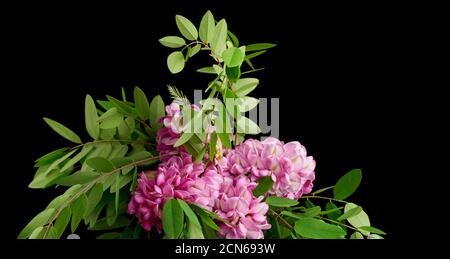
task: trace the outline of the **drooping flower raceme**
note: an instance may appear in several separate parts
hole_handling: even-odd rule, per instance
[[[145,174],[141,174],[137,187],[128,206],[128,210],[130,214],[134,214],[138,219],[143,228],[149,231],[153,225],[161,232],[162,212],[163,206],[166,200],[172,198],[179,198],[189,202],[193,202],[195,197],[190,189],[199,176],[204,170],[204,166],[202,163],[198,164],[193,163],[191,155],[183,153],[179,156],[172,156],[166,161],[160,164],[156,173],[153,179],[148,178]]]
[[[267,204],[262,202],[263,196],[255,198],[252,192],[257,184],[251,181],[245,176],[240,176],[235,178],[232,184],[224,185],[221,193],[215,203],[215,212],[227,222],[220,224],[221,230],[219,234],[224,237],[230,239],[240,239],[244,238],[255,239],[260,239],[264,238],[263,230],[271,229],[271,225],[267,221],[265,215],[269,208]]]
[[[297,199],[311,191],[315,177],[315,162],[312,156],[307,156],[306,149],[298,142],[290,142],[285,144],[276,138],[270,137],[262,141],[252,139],[248,139],[233,150],[229,151],[227,156],[223,162],[221,160],[222,170],[233,175],[248,175],[253,182],[265,176],[270,176],[274,182],[274,186],[269,192],[269,194],[285,197],[293,199]]]

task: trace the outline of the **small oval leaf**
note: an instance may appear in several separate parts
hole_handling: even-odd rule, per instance
[[[167,59],[167,65],[171,73],[175,74],[181,72],[183,69],[185,65],[185,59],[182,53],[183,52],[177,51],[170,54]]]

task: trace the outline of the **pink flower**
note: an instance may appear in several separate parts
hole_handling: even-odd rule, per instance
[[[162,209],[166,200],[172,198],[179,198],[191,202],[196,198],[193,193],[189,191],[199,175],[203,173],[205,165],[193,163],[192,158],[189,154],[184,153],[179,156],[172,156],[167,161],[160,164],[157,171],[154,179],[149,179],[145,174],[141,174],[136,190],[132,195],[132,199],[128,205],[128,212],[135,215],[144,229],[149,232],[154,225],[161,233],[162,221]]]
[[[226,159],[219,161],[219,166],[221,171],[226,174],[235,175],[245,175],[255,182],[259,179],[265,176],[271,176],[275,184],[269,194],[296,199],[307,193],[311,192],[313,185],[312,183],[315,177],[315,162],[312,156],[307,156],[306,149],[298,142],[290,142],[286,144],[275,138],[270,137],[262,141],[251,139],[247,140],[233,150],[229,151]]]
[[[182,120],[182,115],[179,104],[173,101],[170,105],[166,106],[166,116],[158,120],[163,123],[165,126],[158,130],[156,138],[157,146],[157,150],[161,156],[174,151],[183,152],[187,152],[182,146],[174,148],[174,145],[180,137],[182,132],[183,126],[181,122]],[[191,108],[198,111],[199,107],[195,105],[192,105]],[[169,158],[166,156],[162,156],[161,161],[165,161]]]
[[[204,173],[194,182],[192,186],[189,190],[194,197],[193,202],[194,203],[210,211],[213,211],[214,202],[219,196],[222,185],[225,182],[230,182],[225,177],[218,173],[217,168],[213,165],[211,165],[206,168]]]
[[[222,236],[228,239],[242,239],[246,238],[253,239],[260,239],[264,238],[263,230],[270,229],[271,225],[267,221],[265,215],[268,210],[268,205],[261,201],[264,197],[254,198],[252,191],[256,187],[256,183],[252,182],[245,176],[240,176],[234,179],[234,184],[223,185],[222,193],[221,193],[216,201],[215,207],[215,212],[223,219],[228,222],[220,224],[221,231],[218,233]]]

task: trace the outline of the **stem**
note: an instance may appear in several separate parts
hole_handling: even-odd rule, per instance
[[[141,123],[147,128],[151,128],[145,121],[137,118],[134,118]]]
[[[161,156],[151,157],[146,158],[141,160],[135,161],[131,163],[115,169],[109,172],[102,175],[95,179],[76,193],[67,201],[59,207],[56,213],[49,222],[46,227],[46,230],[43,236],[43,239],[45,239],[51,226],[53,226],[53,222],[57,219],[61,212],[83,193],[89,190],[98,182],[106,177],[108,177],[117,172],[119,172],[123,169],[130,166],[130,165],[135,166],[139,165],[139,164],[143,163],[157,159],[159,159],[164,156],[177,154],[179,152],[173,152]]]
[[[340,225],[351,229],[355,231],[359,232],[364,235],[366,236],[368,236],[364,234],[358,229],[346,224],[333,220],[320,216],[318,216],[320,219],[324,220]]]
[[[340,200],[332,198],[320,196],[303,196],[300,198],[311,199],[309,198],[325,199],[327,200],[340,202],[345,203],[349,203],[346,201]]]
[[[283,223],[284,224],[288,227],[291,229],[289,230],[293,230],[293,226],[282,217],[276,212],[274,210],[270,209],[269,208],[269,212],[273,215],[274,215],[280,219]]]
[[[78,149],[79,148],[88,145],[92,144],[107,143],[127,142],[132,143],[147,143],[146,141],[130,140],[98,140],[94,141],[88,142],[72,147],[70,150]]]

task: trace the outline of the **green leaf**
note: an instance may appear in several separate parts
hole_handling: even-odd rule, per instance
[[[240,49],[235,47],[231,47],[233,48],[226,49],[222,54],[222,57],[224,61],[224,62],[228,67],[232,67],[239,66],[241,65],[244,59],[244,55]]]
[[[165,116],[165,108],[163,100],[160,95],[156,95],[153,99],[150,105],[150,117],[149,121],[152,128],[154,128],[158,129],[162,127],[162,123],[157,122],[159,119]]]
[[[121,123],[123,122],[119,120],[119,118],[115,117],[116,121],[113,122],[117,127],[110,128],[107,129],[103,128],[100,130],[100,139],[103,140],[112,140],[114,139],[117,132],[117,128]],[[113,124],[104,124],[105,127],[109,127]]]
[[[70,220],[71,214],[71,208],[68,206],[62,210],[55,222],[55,225],[54,225],[56,232],[56,238],[60,238],[63,234]]]
[[[246,46],[246,50],[247,52],[263,50],[272,48],[276,46],[276,44],[268,43],[254,43],[256,44],[251,44]]]
[[[177,141],[174,146],[174,147],[178,147],[182,145],[188,141],[189,141],[189,140],[193,135],[194,137],[194,133],[188,133],[186,132],[181,135],[181,136]]]
[[[120,173],[116,173],[115,186],[115,212],[117,216],[118,214],[119,208],[119,204],[120,186],[121,179],[120,177]]]
[[[371,233],[383,235],[385,235],[387,234],[383,231],[374,227],[368,226],[361,226],[363,227],[359,227],[358,229],[363,231],[367,231]]]
[[[91,214],[99,203],[100,202],[103,195],[103,187],[102,183],[96,183],[91,189],[87,195],[87,203],[84,216],[85,218]]]
[[[229,133],[217,133],[218,136],[221,141],[221,142],[226,148],[230,149],[231,147],[231,142]]]
[[[362,177],[362,173],[360,169],[354,169],[349,172],[340,178],[336,184],[334,188],[334,197],[339,200],[343,200],[350,196],[357,189],[361,182]]]
[[[114,107],[104,113],[103,115],[99,117],[98,122],[100,122],[100,128],[103,129],[113,129],[119,126],[123,120],[123,115],[119,112],[117,108]]]
[[[76,184],[84,184],[88,183],[98,177],[100,175],[96,172],[90,171],[77,171],[77,172],[67,176],[56,180],[55,184],[63,186],[72,186]]]
[[[306,208],[311,208],[315,207],[314,203],[312,202],[308,199],[307,198],[305,202]]]
[[[241,112],[246,112],[251,110],[256,107],[259,103],[259,99],[258,99],[251,97],[246,96],[244,97],[237,98],[237,101],[240,113]]]
[[[237,89],[233,92],[239,97],[243,97],[245,96],[255,89],[259,83],[259,80],[255,78],[242,78],[238,80],[235,86],[235,89]]]
[[[47,169],[43,174],[43,176],[47,175],[49,172],[55,169],[57,169],[58,165],[62,163],[77,151],[76,149],[74,150],[73,150],[62,157],[54,161]]]
[[[343,207],[344,209],[343,205],[342,207],[338,207],[333,209],[322,211],[321,210],[320,215],[329,215],[337,212],[341,214],[338,215],[340,216],[337,216],[335,220],[337,220],[337,218],[339,218],[342,213],[340,213],[342,211],[340,211]]]
[[[370,221],[368,215],[363,211],[361,211],[361,212],[354,216],[347,218],[347,221],[353,226],[357,228],[359,228],[365,226],[370,226]],[[344,208],[344,213],[349,211],[354,208],[358,207],[356,204],[352,203],[347,203]],[[367,235],[370,233],[367,231],[362,230],[361,232],[365,235]]]
[[[66,153],[64,152],[68,150],[68,148],[60,148],[62,149],[55,150],[35,160],[35,167],[41,167],[45,165],[51,164],[53,162],[57,159],[61,158]]]
[[[200,218],[204,224],[217,231],[220,231],[220,229],[215,222],[211,219],[209,214],[207,213],[212,213],[199,206],[195,205],[192,205],[193,209],[198,213],[196,213]],[[217,218],[217,215],[216,216]]]
[[[208,147],[206,144],[201,150],[197,156],[196,157],[195,163],[200,163],[203,159],[205,155],[208,148]]]
[[[181,33],[186,39],[194,41],[195,40],[198,38],[198,32],[196,28],[193,23],[186,18],[180,15],[176,15],[176,23],[178,28]]]
[[[381,236],[376,234],[370,234],[368,237],[367,235],[367,239],[385,239]]]
[[[208,43],[212,42],[215,32],[215,21],[212,13],[208,10],[203,17],[200,23],[199,32],[199,36],[202,41]]]
[[[268,52],[265,50],[264,51],[260,51],[256,52],[246,55],[245,54],[245,59],[248,60],[249,60],[260,55],[266,53],[264,52]]]
[[[45,231],[44,232],[44,227],[41,226],[41,227],[36,228],[31,234],[29,237],[29,239],[42,239]]]
[[[108,157],[109,159],[118,158],[125,158],[123,157],[127,154],[128,148],[128,147],[126,144],[124,145],[118,143],[114,143],[113,145],[112,143],[112,150]],[[115,166],[116,168],[118,167],[116,166]]]
[[[228,29],[227,26],[225,19],[221,19],[217,24],[215,28],[215,31],[213,39],[211,42],[211,46],[214,51],[215,54],[221,56],[226,47],[226,38]]]
[[[265,176],[258,180],[258,184],[256,188],[253,191],[254,196],[257,197],[258,197],[267,193],[272,187],[274,183],[270,176]]]
[[[239,41],[235,34],[233,34],[230,30],[229,32],[229,29],[227,33],[232,42],[235,47],[238,47],[239,45]],[[244,52],[245,54],[245,51]]]
[[[239,78],[240,78],[241,74],[240,66],[237,66],[233,67],[226,67],[226,73],[228,78],[231,82],[236,83]]]
[[[87,198],[85,194],[83,194],[75,200],[71,206],[72,213],[71,228],[72,233],[74,233],[82,219],[85,213],[87,205]]]
[[[212,74],[216,74],[216,72],[214,68],[212,67],[205,67],[195,70],[200,73]]]
[[[342,213],[334,203],[330,201],[326,205],[326,209],[329,210],[336,210],[333,212],[328,214],[328,218],[333,220],[337,220],[342,214]]]
[[[187,44],[186,43],[184,39],[180,37],[176,36],[168,36],[161,38],[159,41],[162,45],[171,48],[178,48],[183,46]]]
[[[333,186],[328,186],[330,187],[326,187],[313,192],[311,195],[316,195],[325,191],[330,190],[328,189],[332,189],[335,187]]]
[[[214,130],[214,132],[212,132],[210,137],[209,152],[209,157],[210,161],[213,161],[215,157],[216,148],[217,142],[217,134]]]
[[[189,221],[196,225],[200,228],[201,228],[200,222],[199,222],[197,217],[194,212],[186,202],[180,199],[177,199],[178,202],[180,206],[184,212],[187,217]]]
[[[150,152],[146,151],[140,151],[135,153],[129,154],[128,158],[132,159],[135,162],[152,157],[154,157]]]
[[[92,150],[94,146],[92,145],[85,145],[82,150],[70,160],[62,167],[60,171],[63,172],[70,168],[78,162],[83,158]]]
[[[181,72],[183,69],[185,65],[185,60],[183,55],[182,52],[178,51],[177,51],[170,54],[167,59],[167,65],[171,73],[175,74]]]
[[[93,157],[95,158],[91,158],[85,162],[91,167],[99,172],[109,172],[115,169],[112,163],[108,160],[102,157]]]
[[[70,141],[75,143],[80,144],[82,143],[81,139],[71,130],[65,126],[60,123],[55,121],[48,118],[43,118],[46,123],[56,132],[63,137]]]
[[[195,46],[191,48],[188,54],[189,57],[193,57],[195,55],[200,51],[201,47],[201,45],[200,44],[196,44]]]
[[[82,185],[78,184],[76,184],[65,191],[63,195],[58,196],[51,201],[48,205],[46,209],[48,209],[52,208],[57,209],[72,196],[75,192],[79,191],[82,187]]]
[[[116,232],[107,232],[109,233],[105,233],[97,237],[96,239],[118,239],[120,235],[120,233]]]
[[[166,201],[163,208],[162,215],[162,223],[165,234],[168,239],[177,239],[181,234],[183,229],[184,221],[184,215],[183,211],[176,199],[171,199]]]
[[[257,124],[248,118],[243,116],[242,116],[237,119],[237,133],[243,133],[256,135],[262,132],[261,131],[261,130]]]
[[[31,188],[40,188],[44,189],[52,185],[57,181],[62,178],[68,175],[69,173],[68,171],[64,172],[60,172],[60,171],[55,169],[46,174],[39,174],[37,173],[35,178],[33,180],[29,185],[28,187]]]
[[[286,198],[274,196],[270,196],[266,198],[265,202],[269,205],[275,207],[290,207],[295,206],[299,204],[298,201]]]
[[[145,94],[139,87],[135,87],[134,90],[134,94],[135,108],[138,115],[142,120],[147,120],[149,119],[150,109],[149,103],[147,98]]]
[[[319,215],[321,211],[321,207],[319,206],[315,206],[304,210],[304,212],[300,214],[297,215],[302,218],[310,218],[315,217]]]
[[[354,232],[350,237],[350,239],[364,239],[363,235],[359,232]]]
[[[50,226],[52,227],[49,227],[47,234],[45,238],[46,239],[55,239],[59,238],[57,236],[57,231],[55,227],[54,226]]]
[[[205,238],[202,231],[202,227],[199,225],[194,224],[193,222],[189,220],[187,223],[187,238],[190,239],[205,239]]]
[[[118,100],[115,98],[111,96],[107,96],[107,98],[112,105],[113,106],[118,109],[118,111],[124,115],[134,116],[134,108],[122,101]]]
[[[298,214],[294,213],[290,211],[284,210],[285,211],[281,211],[281,214],[286,216],[289,217],[296,219],[301,219],[302,217]]]
[[[90,95],[86,95],[85,102],[85,123],[88,134],[94,139],[98,139],[100,131],[98,120],[97,109],[95,105],[95,103],[93,99]]]
[[[341,221],[346,219],[350,217],[356,216],[357,215],[362,211],[362,207],[358,206],[356,207],[351,209],[347,211],[337,219],[337,220]]]
[[[113,225],[109,225],[107,221],[107,218],[103,218],[97,221],[95,225],[92,227],[87,228],[90,230],[101,231],[120,228],[127,226],[129,223],[129,219],[126,217],[122,215],[119,215],[115,221]]]
[[[301,219],[296,222],[294,228],[297,233],[302,236],[307,238],[318,239],[340,239],[345,237],[345,231],[338,226],[329,224],[314,218],[304,218],[306,219]]]
[[[136,224],[135,228],[132,235],[132,239],[139,239],[139,237],[141,233],[141,226],[138,224]]]
[[[56,210],[54,208],[50,208],[43,211],[34,217],[25,227],[20,233],[17,238],[20,239],[24,239],[29,237],[33,232],[36,228],[46,225],[54,214]]]
[[[108,101],[102,100],[98,100],[96,101],[104,110],[108,110],[112,108],[113,107],[111,103]]]

